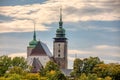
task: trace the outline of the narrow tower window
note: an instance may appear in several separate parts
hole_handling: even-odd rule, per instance
[[[58,54],[58,57],[60,57],[60,54]]]
[[[60,53],[60,50],[57,51]]]
[[[60,46],[60,44],[57,45]]]

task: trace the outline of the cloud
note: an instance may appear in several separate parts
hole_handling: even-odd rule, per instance
[[[99,57],[101,61],[104,61],[106,63],[120,63],[120,60],[119,59],[113,60],[115,59],[111,59],[107,58],[109,59],[105,58]],[[68,67],[72,68],[72,65],[75,59],[75,57],[68,56],[70,57],[68,57],[69,63],[70,66]],[[87,57],[87,56],[79,59],[83,60],[85,58],[89,58],[90,56]],[[92,57],[93,57],[93,56],[92,55]],[[96,57],[96,56],[95,55],[95,57]],[[78,58],[79,58],[79,57],[78,56]]]
[[[85,29],[89,30],[87,29],[92,30],[103,30],[101,31],[105,30],[104,31],[112,32],[116,32],[120,31],[120,29],[119,28],[111,27],[104,27],[92,26],[87,26],[83,28]]]
[[[106,45],[97,45],[93,47],[88,48],[90,49],[82,50],[78,50],[76,49],[72,50],[68,50],[68,59],[72,61],[77,57],[78,58],[82,59],[87,58],[91,56],[94,57],[98,57],[106,63],[109,63],[107,62],[112,63],[109,61],[116,62],[120,62],[120,52],[119,54],[120,50],[120,47],[116,46]]]
[[[120,63],[120,60],[105,60],[104,58],[104,62],[107,63]]]
[[[27,58],[27,53],[12,53],[8,55],[8,56],[12,58],[15,57],[23,57]]]
[[[71,54],[90,54],[92,52],[88,51],[76,50],[68,50],[68,53]]]
[[[49,30],[48,26],[44,25],[45,24],[50,24],[56,22],[58,22],[59,14],[59,8],[62,3],[63,11],[63,18],[64,22],[77,22],[81,21],[98,20],[109,21],[114,20],[118,20],[120,19],[119,12],[119,1],[117,0],[105,0],[99,1],[93,0],[87,1],[89,0],[70,0],[72,1],[66,0],[48,0],[41,4],[39,4],[39,0],[37,4],[36,1],[31,4],[32,3],[28,4],[29,3],[22,5],[16,5],[12,6],[8,5],[4,6],[0,6],[0,15],[3,15],[5,17],[9,16],[10,18],[14,18],[11,22],[7,22],[6,19],[1,21],[3,22],[1,24],[0,22],[0,26],[4,26],[2,28],[6,27],[10,30],[5,31],[2,29],[3,31],[1,32],[9,32],[16,31],[16,32],[20,31],[32,31],[32,29],[29,29],[29,30],[26,28],[26,30],[21,28],[25,27],[34,27],[33,26],[29,26],[33,23],[29,20],[35,20],[36,24],[38,24],[37,26],[41,28],[37,30]],[[17,26],[19,29],[17,30],[15,29],[16,27],[16,24],[19,26]],[[17,23],[15,23],[19,21],[21,23]],[[19,27],[20,24],[23,27]],[[9,25],[6,24],[10,24],[10,28]],[[24,2],[23,0],[22,3]],[[25,24],[24,22],[25,20]],[[5,26],[9,26],[7,27]],[[12,29],[11,27],[12,25]]]
[[[120,47],[116,46],[104,45],[98,45],[93,48],[103,50],[107,49],[108,50],[114,49],[115,50],[120,50]]]
[[[1,1],[0,6],[11,6],[24,5],[30,4],[41,3],[45,2],[47,0],[18,0],[20,1],[16,0],[10,0],[12,1],[6,0],[4,0],[6,1]]]
[[[33,30],[34,26],[34,25],[32,21],[30,20],[15,20],[11,22],[6,22],[0,23],[1,29],[0,28],[0,33],[7,32],[24,32],[33,31],[34,29]],[[49,27],[47,27],[41,24],[36,24],[36,29],[40,31],[44,31],[48,30]]]

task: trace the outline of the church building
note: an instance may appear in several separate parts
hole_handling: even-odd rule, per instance
[[[46,44],[41,41],[37,41],[36,39],[36,35],[35,26],[34,24],[34,30],[33,39],[30,43],[29,41],[29,46],[27,48],[27,61],[28,65],[32,66],[32,68],[31,72],[37,72],[44,67],[45,67],[46,63],[51,60],[58,64],[61,69],[67,69],[67,63],[68,65],[67,56],[67,38],[65,36],[65,29],[63,28],[62,13],[62,9],[60,9],[60,16],[59,27],[56,31],[56,37],[54,38],[53,45],[53,56],[52,54],[48,48]]]

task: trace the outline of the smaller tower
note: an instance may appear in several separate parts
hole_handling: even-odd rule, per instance
[[[37,41],[36,38],[35,23],[34,24],[33,39],[33,40],[29,42],[29,46],[27,48],[27,64],[30,66],[32,66],[31,72],[35,72],[34,73],[41,71],[39,70],[43,68],[44,66],[45,68],[46,63],[51,60],[52,55],[48,48],[46,44],[41,41]]]
[[[38,42],[36,39],[36,33],[35,28],[35,24],[34,22],[34,27],[33,36],[33,40],[29,42],[29,46],[27,48],[27,57],[30,56],[30,55],[32,51],[36,46]]]
[[[59,27],[56,31],[56,37],[54,38],[53,49],[53,56],[56,62],[60,67],[60,68],[65,69],[67,69],[67,63],[68,65],[67,56],[67,38],[65,36],[65,29],[63,27],[62,14],[62,8],[60,8],[60,16]]]

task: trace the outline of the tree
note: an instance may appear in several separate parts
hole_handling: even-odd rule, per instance
[[[26,79],[29,80],[40,80],[40,78],[39,74],[32,73],[28,73],[26,76]]]
[[[39,74],[42,76],[46,76],[46,72],[45,68],[41,68],[43,69],[40,69]]]
[[[3,76],[8,69],[11,65],[11,58],[7,56],[0,56],[0,76]]]
[[[82,73],[78,80],[88,80],[88,79],[85,73]]]
[[[97,78],[97,74],[88,74],[88,80],[97,80],[98,76]]]
[[[52,71],[60,71],[58,65],[52,61],[50,61],[46,63],[45,68],[43,67],[44,68],[40,69],[39,74],[42,76],[46,76],[47,75]]]
[[[94,67],[93,72],[96,73],[99,77],[106,78],[104,77],[109,76],[114,80],[119,80],[120,78],[120,64],[112,63],[110,64],[98,64]]]
[[[74,71],[70,74],[75,77],[79,77],[82,72],[83,61],[77,58],[77,59],[74,60],[73,70]]]
[[[9,80],[21,80],[21,76],[17,74],[13,74],[11,75]]]
[[[14,57],[12,60],[12,66],[17,66],[22,68],[23,69],[29,68],[28,67],[27,62],[24,57]]]
[[[46,75],[48,78],[48,80],[66,80],[66,76],[65,78],[64,73],[63,75],[59,69],[59,66],[55,63],[52,61],[50,61],[46,63],[45,68],[43,71],[46,71]]]
[[[47,74],[48,80],[67,80],[67,79],[64,75],[64,74],[59,71],[52,71],[54,70],[51,71]]]
[[[108,76],[107,77],[106,76],[104,80],[112,80],[112,78]]]
[[[55,63],[52,61],[48,61],[50,62],[47,62],[45,66],[45,70],[46,72],[50,72],[51,70],[58,71],[59,71],[59,66]]]
[[[82,72],[88,74],[88,73],[92,73],[92,71],[95,66],[96,65],[102,63],[98,57],[91,57],[89,58],[85,58],[83,61],[83,67]]]
[[[63,73],[62,73],[59,71],[57,71],[51,80],[67,80]]]
[[[9,72],[7,73],[12,74],[17,74],[22,75],[26,75],[27,72],[20,67],[16,66],[13,67],[8,70]]]
[[[108,73],[112,73],[107,76],[113,77],[111,78],[114,80],[119,80],[120,78],[120,64],[116,63],[110,63],[109,66],[110,66],[108,71],[110,72]]]
[[[105,77],[109,75],[108,69],[111,67],[107,64],[98,64],[94,67],[93,72],[95,73],[100,77],[104,78]]]

